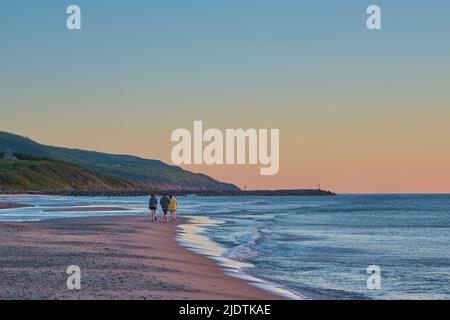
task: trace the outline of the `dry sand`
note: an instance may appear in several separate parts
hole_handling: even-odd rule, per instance
[[[177,223],[186,223],[181,217],[176,223],[164,224],[160,222],[154,223],[145,217],[102,217],[98,218],[71,218],[50,220],[38,222],[0,223],[0,299],[279,299],[279,297],[254,287],[244,281],[225,275],[215,262],[207,257],[196,254],[183,248],[174,240]],[[81,290],[67,290],[66,280],[69,275],[64,272],[69,265],[78,265],[81,269]]]

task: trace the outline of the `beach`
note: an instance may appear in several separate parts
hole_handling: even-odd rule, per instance
[[[449,299],[450,234],[449,195],[341,195],[337,197],[177,197],[181,204],[178,222],[167,225],[161,222],[161,211],[157,224],[150,221],[147,197],[32,197],[15,195],[1,198],[0,203],[21,203],[29,207],[0,210],[0,299],[273,299],[271,293],[290,299]],[[81,268],[81,290],[68,291],[66,287],[66,268],[74,264]],[[368,290],[367,285],[367,268],[373,264],[382,268],[382,290]]]
[[[249,299],[280,299],[280,297],[257,288],[242,280],[226,275],[216,262],[205,256],[194,253],[179,245],[175,239],[178,224],[188,223],[187,219],[179,218],[177,222],[166,224],[160,222],[154,223],[147,217],[93,217],[53,219],[36,222],[0,222],[0,270],[1,274],[0,299],[149,299],[204,299],[208,300]],[[81,290],[69,290],[66,285],[67,277],[66,270],[71,264],[81,268]]]

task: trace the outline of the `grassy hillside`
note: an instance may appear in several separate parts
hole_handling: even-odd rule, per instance
[[[0,160],[0,190],[37,190],[41,191],[70,190],[127,190],[139,188],[136,184],[128,182],[123,179],[101,174],[94,173],[79,166],[68,163],[63,161],[47,159],[40,160],[26,160],[12,161]]]
[[[239,190],[236,186],[218,181],[203,174],[192,173],[179,167],[169,165],[157,160],[152,160],[126,155],[115,155],[91,151],[48,146],[40,144],[28,138],[4,132],[0,132],[0,151],[5,151],[8,147],[15,153],[25,153],[40,157],[45,157],[63,160],[69,162],[79,165],[92,171],[115,176],[144,185],[148,188],[200,190],[222,191]]]

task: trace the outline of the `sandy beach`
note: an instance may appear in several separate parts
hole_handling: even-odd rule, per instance
[[[0,222],[0,270],[1,274],[0,299],[281,299],[279,297],[259,289],[239,279],[226,276],[215,262],[207,257],[188,251],[176,242],[176,224],[188,222],[180,217],[178,222],[169,224],[153,223],[146,217],[89,217],[48,220],[37,222]],[[68,290],[66,284],[67,277],[66,268],[71,265],[78,265],[81,269],[81,290]]]

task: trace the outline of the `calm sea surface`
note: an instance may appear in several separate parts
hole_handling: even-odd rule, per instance
[[[306,298],[318,299],[450,299],[450,195],[342,195],[335,197],[178,197],[181,206],[180,215],[193,217],[194,224],[181,227],[183,234],[178,241],[194,250],[212,256],[224,265],[231,267],[234,273],[244,278],[261,280],[261,286],[272,285],[287,292]],[[36,207],[0,211],[0,221],[26,221],[65,217],[127,215],[146,215],[147,199],[143,197],[111,198],[71,198],[55,197],[14,199],[14,201],[36,205]],[[130,211],[100,212],[63,212],[62,208],[74,206],[114,206],[131,209]],[[367,286],[367,268],[372,265],[379,266],[381,289],[369,290]],[[60,212],[49,212],[45,210],[59,208]],[[12,199],[0,198],[0,202]]]

